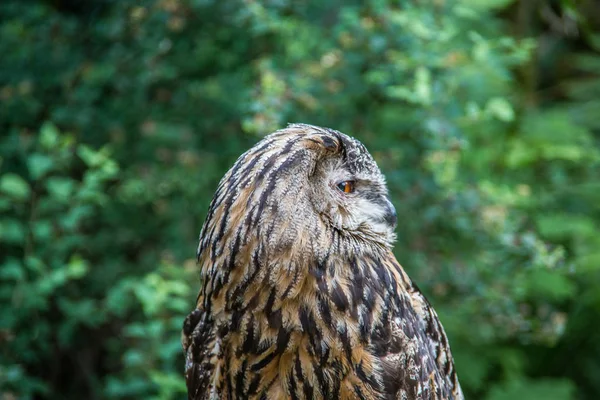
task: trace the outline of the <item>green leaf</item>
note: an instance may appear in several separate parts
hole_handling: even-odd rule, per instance
[[[54,162],[49,156],[42,154],[38,153],[34,153],[27,158],[27,164],[32,178],[37,180],[52,170]]]
[[[77,148],[77,153],[82,160],[90,167],[96,167],[101,166],[106,159],[106,156],[99,151],[97,151],[86,145],[79,145]]]
[[[29,197],[31,190],[29,184],[20,176],[16,174],[12,173],[8,173],[3,175],[0,179],[0,191],[13,198],[19,200],[25,200]]]
[[[73,179],[65,177],[50,177],[46,182],[46,186],[50,194],[54,197],[61,202],[69,202],[73,193],[76,183]]]
[[[514,120],[515,114],[511,104],[507,100],[503,98],[496,97],[489,100],[486,107],[485,111],[489,114],[498,119],[505,122],[510,122]]]
[[[45,241],[51,238],[53,231],[53,226],[51,221],[47,220],[38,220],[33,223],[31,229],[35,240]]]
[[[27,256],[25,259],[25,265],[27,266],[28,270],[36,274],[41,274],[46,270],[46,266],[44,262],[39,258],[35,256]]]
[[[50,122],[45,122],[42,126],[40,130],[40,144],[45,148],[49,150],[54,149],[58,145],[59,139],[59,132],[55,125]]]
[[[88,262],[79,256],[74,255],[69,262],[67,272],[68,270],[68,276],[73,279],[78,279],[84,276],[89,271],[89,267]]]
[[[0,241],[7,243],[20,244],[24,242],[25,238],[25,225],[20,221],[16,219],[9,218],[5,218],[0,220]]]
[[[140,351],[132,349],[132,350],[127,351],[123,357],[123,362],[130,368],[135,367],[139,367],[143,365],[148,362],[144,356],[144,353]]]
[[[19,281],[23,280],[25,276],[24,269],[21,263],[16,259],[12,258],[9,259],[0,266],[0,280]]]

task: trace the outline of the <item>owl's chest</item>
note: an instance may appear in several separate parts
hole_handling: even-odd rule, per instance
[[[233,312],[224,323],[227,328],[221,329],[220,350],[220,387],[224,398],[258,398],[277,399],[281,398],[306,399],[336,398],[343,399],[379,399],[383,390],[381,353],[372,341],[383,334],[384,314],[373,304],[370,311],[365,306],[352,308],[351,302],[315,293],[310,302],[289,301],[269,304],[268,297],[264,305],[247,311]]]
[[[317,325],[314,320],[312,327],[308,330],[282,326],[277,330],[261,331],[257,323],[252,329],[255,340],[241,333],[234,333],[223,340],[222,367],[222,381],[220,385],[225,393],[235,398],[300,399],[325,399],[329,398],[350,399],[358,398],[373,399],[380,398],[381,383],[379,379],[381,372],[380,360],[361,343],[351,337],[351,332],[344,333],[343,338],[326,333],[316,334]]]

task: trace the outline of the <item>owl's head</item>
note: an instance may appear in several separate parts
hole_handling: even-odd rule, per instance
[[[241,246],[255,237],[276,247],[298,247],[299,243],[316,242],[322,244],[344,242],[390,248],[395,238],[396,212],[389,198],[385,179],[374,160],[362,143],[338,131],[304,124],[293,124],[267,136],[240,157],[222,180],[213,199],[200,239],[199,255],[211,244],[213,257],[219,253],[219,248]]]
[[[316,155],[311,160],[314,164],[307,177],[310,203],[315,212],[334,229],[345,235],[390,245],[395,238],[394,231],[397,222],[395,209],[390,200],[384,177],[373,158],[361,142],[338,131],[308,125],[294,124],[286,129],[306,132],[306,136],[299,141]]]

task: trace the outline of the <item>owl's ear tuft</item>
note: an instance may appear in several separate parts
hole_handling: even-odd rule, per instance
[[[339,140],[329,135],[322,134],[313,134],[306,137],[304,142],[306,147],[313,150],[317,151],[320,153],[338,153],[341,149],[341,144]]]

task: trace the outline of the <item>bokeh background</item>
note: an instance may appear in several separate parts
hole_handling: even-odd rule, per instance
[[[265,0],[1,0],[0,17],[0,399],[181,399],[186,397],[179,334],[183,318],[191,310],[199,284],[195,256],[197,236],[216,184],[236,158],[264,135],[293,121],[320,124],[351,134],[366,143],[386,175],[399,218],[396,255],[436,308],[449,334],[463,388],[469,399],[600,399],[600,3],[593,0],[411,0],[325,1]]]

